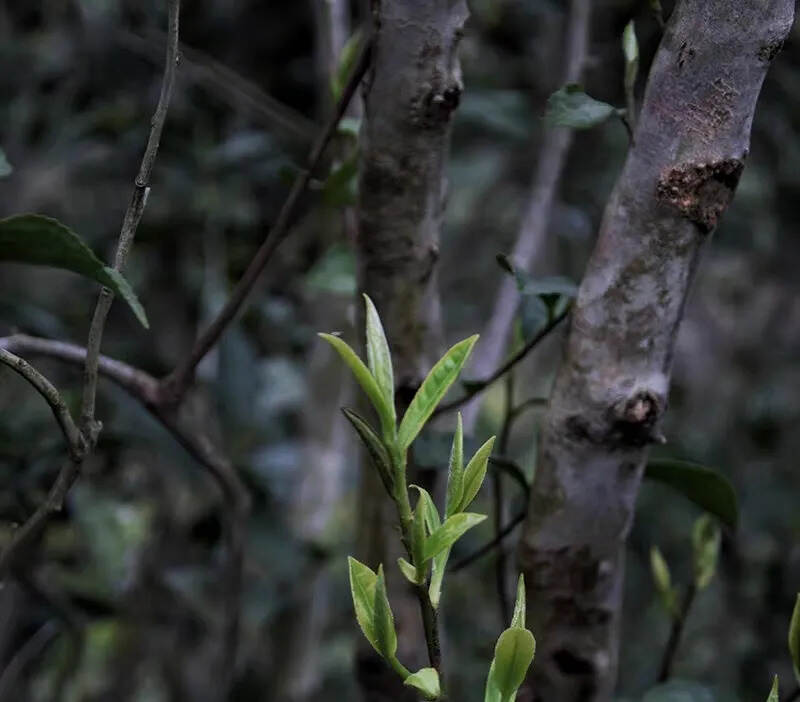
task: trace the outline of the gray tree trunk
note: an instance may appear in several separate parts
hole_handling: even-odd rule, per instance
[[[358,219],[358,256],[361,289],[373,299],[382,318],[393,356],[398,410],[403,410],[442,350],[442,333],[436,271],[445,194],[444,170],[447,159],[452,115],[458,104],[462,89],[457,47],[468,12],[464,0],[375,0],[372,6],[374,23],[372,63],[364,87],[364,119],[361,132]],[[397,543],[396,518],[379,482],[368,469],[361,492],[362,528],[360,554],[374,567],[380,560],[387,564],[387,575],[397,572],[386,543]],[[392,672],[367,649],[362,649],[358,663],[359,678],[366,700],[397,700],[408,694]],[[400,651],[401,659],[423,650],[419,605],[410,595],[399,597],[404,586],[399,578],[390,590],[401,646],[411,644],[413,650]],[[407,659],[403,662],[411,667],[416,661]],[[423,657],[416,662],[429,665]]]
[[[635,140],[605,212],[599,236],[580,289],[563,363],[556,379],[543,432],[539,462],[519,555],[527,579],[530,620],[539,645],[530,683],[535,699],[550,702],[611,699],[615,685],[625,545],[649,443],[659,440],[659,425],[665,409],[675,339],[690,285],[702,249],[732,197],[745,162],[756,101],[767,69],[789,32],[793,18],[794,0],[681,0],[670,19],[650,73]]]

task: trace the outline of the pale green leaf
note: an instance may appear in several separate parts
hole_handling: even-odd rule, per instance
[[[393,424],[395,420],[394,397],[394,381],[391,355],[383,327],[377,311],[372,301],[368,296],[364,295],[366,310],[366,343],[368,363],[369,368],[382,394],[386,405],[391,415]]]
[[[42,215],[24,214],[0,220],[0,260],[46,266],[68,270],[92,279],[110,289],[127,303],[141,324],[147,329],[148,324],[145,312],[127,280],[117,271],[105,265],[81,239],[76,233],[56,220]]]
[[[394,658],[397,650],[397,637],[393,617],[386,590],[383,568],[379,566],[374,596],[373,621],[373,628],[376,644],[376,650],[385,658],[389,660]]]
[[[779,702],[779,680],[776,674],[773,679],[771,690],[768,697],[767,702]]]
[[[485,515],[470,513],[459,513],[449,518],[427,538],[423,558],[427,560],[434,557],[445,549],[450,547],[467,531],[486,519]]]
[[[405,679],[404,684],[415,688],[428,700],[434,700],[438,699],[441,693],[440,683],[438,673],[434,668],[423,668],[409,676]]]
[[[404,558],[400,557],[398,560],[398,565],[405,578],[411,583],[416,585],[418,577],[416,568]]]
[[[499,638],[495,648],[494,667],[494,683],[499,691],[503,701],[515,699],[516,693],[525,678],[529,667],[534,658],[536,645],[532,633],[526,629],[510,628],[503,632]]]
[[[429,492],[417,485],[411,485],[410,488],[417,490],[419,494],[419,499],[423,507],[426,525],[429,533],[431,533],[439,527],[441,523],[440,516],[433,500]]]
[[[568,84],[552,94],[548,99],[545,117],[546,126],[553,127],[559,126],[580,129],[588,129],[604,123],[616,113],[617,109],[612,105],[596,100],[585,93],[580,85],[574,84]]]
[[[378,576],[375,572],[352,557],[348,557],[348,563],[351,592],[357,621],[363,633],[375,650],[379,652],[373,621],[374,617],[374,606],[375,594]]]
[[[650,558],[651,572],[658,593],[663,605],[668,612],[673,616],[677,616],[677,605],[675,592],[671,583],[671,576],[669,566],[658,548],[655,546],[651,548]]]
[[[445,548],[436,555],[432,560],[431,578],[429,588],[429,598],[434,609],[438,609],[441,598],[442,587],[444,575],[446,571],[446,566],[450,552],[450,548]]]
[[[495,661],[493,660],[490,666],[486,684],[484,702],[502,702],[502,696],[495,679],[496,674],[495,667]]]
[[[379,416],[384,432],[390,431],[394,424],[393,415],[386,404],[382,393],[375,379],[367,367],[350,346],[339,337],[332,334],[321,333],[317,335],[331,344],[348,366],[361,387],[367,395]]]
[[[511,623],[511,628],[525,628],[526,618],[526,593],[525,588],[524,575],[521,573],[519,577],[518,582],[516,601]]]
[[[645,478],[666,484],[682,494],[704,510],[712,514],[735,530],[738,520],[738,505],[735,491],[730,483],[721,473],[704,466],[677,460],[666,459],[648,461],[645,473]]]
[[[460,411],[457,416],[457,425],[454,437],[449,460],[446,505],[445,516],[448,517],[453,515],[457,511],[457,507],[461,500],[463,493],[463,477],[464,473],[463,464],[463,421]]]
[[[696,520],[692,531],[693,559],[693,569],[695,585],[700,590],[704,589],[709,585],[715,574],[719,552],[721,536],[719,527],[710,515],[705,514]]]
[[[626,63],[631,63],[639,60],[639,52],[638,43],[635,30],[635,25],[634,20],[630,20],[625,27],[623,32],[622,39],[623,52],[625,57]]]
[[[495,441],[495,437],[490,437],[478,450],[469,462],[464,470],[463,487],[463,493],[460,501],[455,512],[462,512],[468,508],[478,493],[482,485],[486,474],[488,461]]]
[[[421,430],[426,422],[459,374],[479,336],[475,335],[454,345],[434,366],[412,400],[402,420],[398,433],[398,446],[401,451],[405,451],[409,447]]]
[[[788,645],[794,668],[796,678],[800,683],[800,593],[798,593],[790,624],[788,635]]]
[[[391,462],[387,451],[383,443],[376,433],[363,418],[354,411],[348,408],[342,408],[342,412],[357,432],[367,450],[388,494],[392,496],[394,482],[391,467]]]
[[[427,569],[425,565],[426,561],[424,556],[427,534],[426,530],[424,501],[420,498],[417,503],[416,508],[413,514],[413,519],[411,527],[411,551],[414,563],[418,570],[418,575],[423,577]]]

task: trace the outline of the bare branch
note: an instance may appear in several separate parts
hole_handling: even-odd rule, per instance
[[[544,136],[535,171],[526,209],[511,256],[516,266],[526,271],[543,245],[558,184],[572,140],[572,131],[564,128],[550,129]],[[507,346],[520,295],[513,281],[507,277],[502,280],[489,320],[482,333],[483,343],[476,348],[471,363],[471,371],[478,377],[484,376],[499,364]],[[579,82],[586,62],[591,8],[591,0],[571,0],[566,32],[564,83]],[[464,408],[463,417],[465,431],[471,434],[481,405],[477,401]]]
[[[48,403],[65,437],[71,457],[76,461],[82,460],[85,450],[85,443],[78,428],[73,419],[66,404],[55,387],[51,384],[47,378],[27,362],[4,348],[0,348],[0,362],[13,370],[30,383]]]
[[[134,190],[123,220],[114,263],[115,271],[123,270],[147,201],[150,177],[157,154],[163,129],[175,83],[179,56],[179,30],[180,0],[168,0],[169,23],[165,67],[159,100],[151,124],[151,128],[146,148],[135,183]],[[109,289],[103,287],[94,313],[88,337],[81,416],[81,428],[88,437],[96,436],[98,429],[94,419],[99,357],[105,323],[114,295]]]
[[[460,408],[514,368],[521,361],[569,315],[569,307],[547,323],[548,324],[507,360],[486,378],[482,380],[471,382],[467,393],[462,397],[447,403],[440,405],[434,413],[435,416]]]
[[[177,403],[192,383],[196,367],[216,343],[241,310],[264,268],[274,252],[288,235],[290,226],[301,197],[305,192],[314,173],[320,164],[324,150],[335,134],[337,127],[360,83],[368,67],[371,42],[367,40],[335,111],[311,151],[308,168],[297,177],[275,221],[253,259],[223,307],[205,331],[198,338],[189,354],[164,381],[165,392]]]

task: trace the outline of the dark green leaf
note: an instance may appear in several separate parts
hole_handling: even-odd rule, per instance
[[[576,129],[588,129],[599,125],[605,122],[617,112],[616,108],[609,104],[596,100],[585,93],[580,85],[574,84],[568,84],[552,94],[548,100],[545,116],[545,124],[550,127],[568,127]]]
[[[354,205],[357,200],[357,191],[358,157],[354,155],[335,167],[326,179],[322,188],[322,198],[325,204],[331,207],[342,207]]]
[[[42,215],[27,214],[13,216],[0,221],[0,261],[9,261],[48,266],[68,270],[92,279],[108,288],[125,300],[143,326],[148,327],[146,315],[130,285],[120,273],[104,264],[80,238],[77,234],[56,220]]]
[[[434,366],[413,398],[402,420],[398,433],[398,446],[401,451],[405,451],[411,444],[419,433],[426,422],[459,374],[479,336],[475,335],[455,344]]]
[[[348,408],[342,408],[342,412],[357,432],[369,454],[389,495],[393,494],[394,483],[389,455],[381,440],[376,433],[363,418],[354,411]]]
[[[669,459],[650,460],[645,471],[645,477],[667,485],[679,492],[704,510],[710,513],[732,528],[736,528],[738,521],[738,506],[735,492],[731,484],[721,473],[701,465]]]

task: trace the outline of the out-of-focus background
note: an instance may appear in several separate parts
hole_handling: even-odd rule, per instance
[[[676,675],[704,682],[719,700],[762,700],[774,672],[791,679],[785,632],[800,580],[800,240],[795,232],[800,206],[800,47],[796,32],[769,72],[755,120],[751,151],[739,190],[703,261],[680,334],[663,454],[717,466],[735,485],[741,502],[741,528],[724,536],[719,575],[697,601],[676,663]],[[202,366],[199,404],[215,417],[215,431],[253,495],[253,513],[248,527],[240,651],[233,700],[333,700],[357,698],[352,659],[358,636],[348,590],[345,556],[354,549],[357,531],[357,450],[338,408],[356,395],[343,368],[314,333],[338,329],[354,340],[353,185],[349,181],[319,185],[290,237],[270,264],[247,312]],[[0,669],[6,669],[34,635],[41,638],[40,650],[15,672],[14,700],[199,700],[212,688],[223,623],[219,576],[223,554],[220,498],[208,476],[134,400],[104,382],[97,411],[105,426],[100,443],[61,515],[52,521],[26,580],[6,582],[0,591]],[[349,35],[366,16],[362,5],[338,19],[334,35],[313,0],[192,0],[182,11],[184,55],[146,210],[127,273],[150,315],[151,329],[145,332],[121,303],[112,308],[103,350],[159,376],[175,364],[243,270],[271,222],[331,105],[328,75],[337,62],[329,37]],[[0,181],[0,216],[35,211],[58,217],[110,260],[158,95],[166,27],[165,3],[154,0],[5,0],[0,3],[0,147],[13,171]],[[540,117],[561,71],[566,9],[559,0],[474,0],[461,51],[466,90],[455,118],[446,226],[442,238],[439,279],[448,341],[482,329],[503,274],[494,255],[510,250],[517,235],[540,145],[549,136]],[[660,545],[680,586],[690,578],[690,531],[697,509],[665,489],[645,486],[629,548],[620,694],[633,700],[653,682],[668,633],[668,621],[648,573],[650,546]],[[612,122],[576,136],[534,274],[579,278],[628,144],[624,126]],[[42,499],[57,471],[63,443],[45,403],[11,372],[0,370],[0,538],[4,541]],[[16,330],[84,344],[97,288],[72,274],[4,264],[0,266],[0,336]],[[444,607],[454,700],[482,700],[484,674],[500,629],[490,555],[450,578]],[[646,2],[599,0],[595,3],[585,89],[596,98],[623,105],[621,31],[634,16],[646,70],[660,34]],[[548,393],[561,339],[553,338],[525,363],[516,380],[529,396]],[[540,414],[531,411],[516,429],[509,452],[532,474]],[[38,364],[77,406],[80,370],[42,359]],[[475,437],[498,431],[503,399],[501,383],[487,397]],[[471,531],[456,556],[491,538],[489,526]]]

